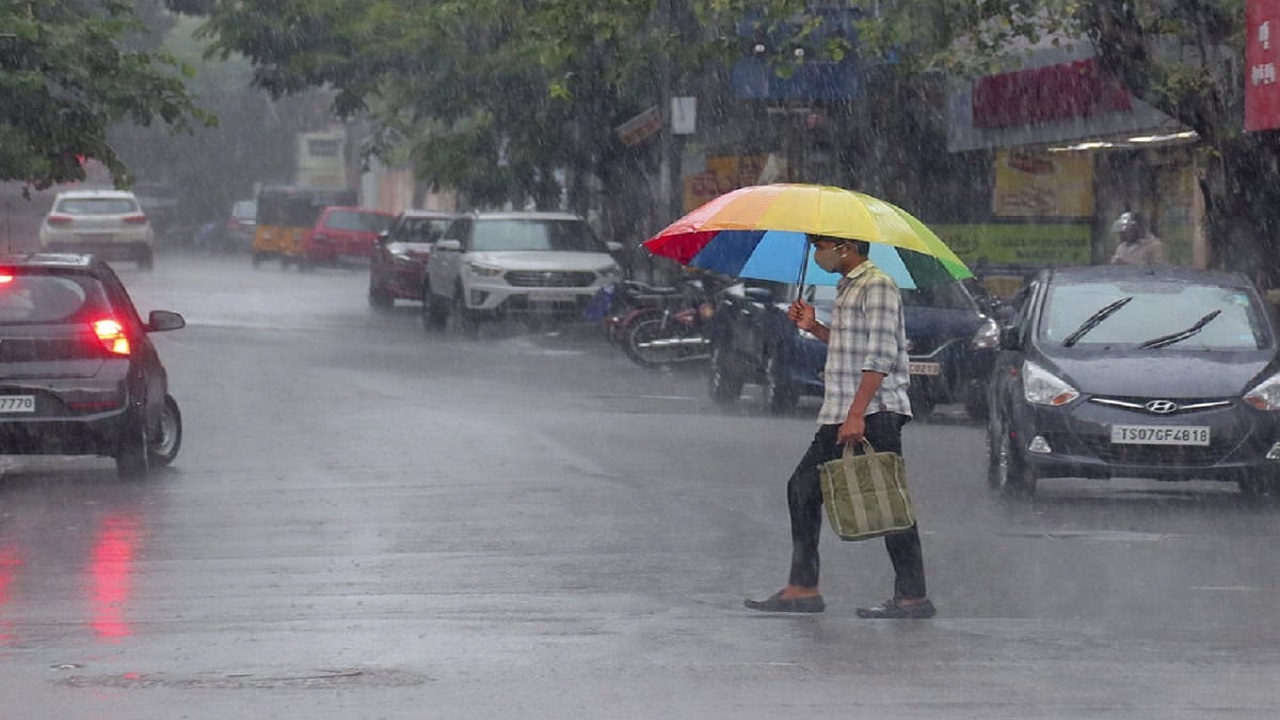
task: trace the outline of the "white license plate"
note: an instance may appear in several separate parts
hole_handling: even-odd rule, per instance
[[[35,413],[35,395],[10,395],[8,396],[0,396],[0,413]]]
[[[561,292],[559,293],[553,292],[551,293],[540,293],[530,296],[530,301],[537,303],[571,303],[577,300],[578,294],[569,292]]]
[[[941,374],[941,367],[940,363],[932,362],[909,362],[909,373],[913,375],[938,376]]]
[[[1111,429],[1111,443],[1117,444],[1167,445],[1176,446],[1208,446],[1210,442],[1210,428],[1206,426],[1157,426],[1135,425],[1113,425]]]

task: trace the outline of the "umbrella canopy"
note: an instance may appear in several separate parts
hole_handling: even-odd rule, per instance
[[[732,276],[793,282],[809,277],[808,283],[834,284],[838,277],[817,268],[809,256],[806,233],[872,242],[871,259],[906,289],[973,276],[966,266],[932,231],[901,208],[865,194],[828,186],[796,184],[776,184],[741,188],[714,199],[675,222],[643,244],[653,253],[689,265]]]

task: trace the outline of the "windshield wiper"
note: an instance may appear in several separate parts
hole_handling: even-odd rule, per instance
[[[1115,301],[1100,309],[1087,319],[1074,331],[1063,340],[1062,345],[1066,347],[1071,347],[1075,344],[1086,334],[1091,331],[1125,305],[1133,300],[1133,296],[1126,296]]]
[[[1209,323],[1223,312],[1219,310],[1214,310],[1201,318],[1191,326],[1184,330],[1148,340],[1142,343],[1138,347],[1143,349],[1165,347],[1180,342],[1197,334]]]

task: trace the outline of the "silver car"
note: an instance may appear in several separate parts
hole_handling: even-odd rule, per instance
[[[153,251],[154,231],[138,200],[132,192],[113,190],[74,190],[60,193],[56,196],[50,211],[41,225],[39,235],[42,249],[51,252],[91,253],[106,260],[134,260],[140,269],[149,270],[153,265]]]
[[[531,321],[581,319],[583,309],[601,287],[621,279],[623,271],[612,254],[621,252],[621,244],[600,242],[584,219],[572,214],[548,212],[480,213],[456,219],[435,246],[426,267],[424,321],[427,330],[443,329],[454,315],[464,330],[474,331],[480,322],[513,315]]]

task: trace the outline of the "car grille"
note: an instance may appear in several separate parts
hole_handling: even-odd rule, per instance
[[[1089,401],[1093,403],[1139,413],[1161,416],[1172,416],[1211,410],[1218,410],[1231,407],[1233,403],[1231,399],[1217,398],[1183,399],[1172,401],[1147,397],[1092,397]],[[1169,410],[1170,405],[1166,405],[1164,411],[1158,411],[1148,406],[1153,402],[1168,403],[1176,403],[1176,409]]]
[[[595,280],[596,274],[591,272],[535,271],[510,271],[505,274],[505,278],[510,285],[517,287],[543,288],[548,287],[590,287]]]
[[[1207,447],[1187,446],[1114,445],[1108,438],[1100,437],[1084,438],[1087,449],[1100,459],[1109,463],[1175,467],[1185,466],[1200,467],[1211,466],[1219,462],[1228,449],[1211,445]]]

